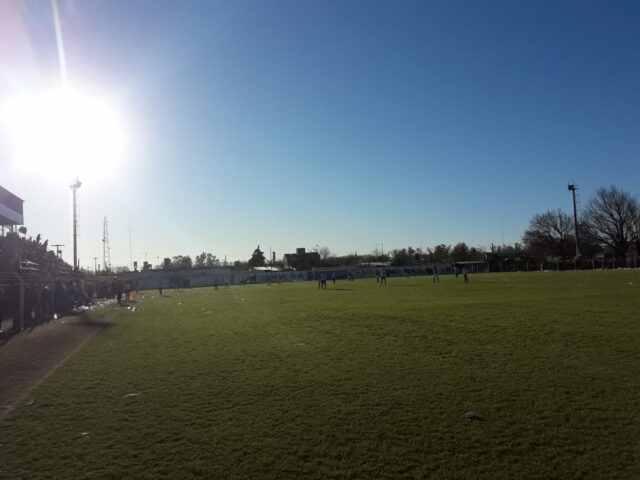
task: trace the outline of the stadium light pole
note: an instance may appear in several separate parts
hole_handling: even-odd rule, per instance
[[[575,231],[576,253],[576,269],[577,267],[577,260],[580,254],[579,251],[579,244],[578,221],[577,216],[576,195],[576,191],[578,188],[574,181],[569,181],[567,189],[572,192],[573,202],[574,225]]]
[[[72,204],[73,226],[73,268],[76,272],[79,268],[77,256],[77,190],[81,187],[82,183],[76,177],[76,181],[69,187],[72,189],[72,198],[73,206]]]

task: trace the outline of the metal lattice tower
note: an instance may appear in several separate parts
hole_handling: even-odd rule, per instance
[[[108,231],[108,222],[107,217],[104,217],[103,228],[103,237],[102,241],[103,243],[103,267],[105,271],[111,271],[110,255],[110,251]]]

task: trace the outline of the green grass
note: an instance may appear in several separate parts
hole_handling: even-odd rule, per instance
[[[323,292],[313,283],[235,287],[230,291],[196,288],[159,299],[156,292],[146,292],[135,312],[123,311],[108,330],[94,338],[77,356],[38,387],[32,405],[24,405],[0,425],[0,479],[191,479],[384,478],[501,479],[640,478],[640,271],[473,275],[469,285],[444,276],[438,286],[426,278],[390,278],[388,287],[379,287],[374,280],[343,281]],[[475,409],[487,421],[471,424],[463,414]]]

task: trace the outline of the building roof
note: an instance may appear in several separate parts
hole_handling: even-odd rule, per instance
[[[23,200],[0,185],[0,225],[20,225],[24,224],[23,207],[24,200]]]

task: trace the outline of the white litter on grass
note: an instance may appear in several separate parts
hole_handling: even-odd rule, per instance
[[[182,305],[182,302],[178,302],[177,305]]]
[[[125,398],[134,397],[141,395],[141,392],[132,392],[134,393],[129,393],[124,395]]]
[[[80,435],[81,437],[85,437],[89,435],[91,433],[87,431],[85,432],[81,432]]]
[[[30,401],[25,404],[28,406],[30,406],[34,404],[35,400],[36,399],[31,399]]]
[[[209,314],[214,313],[211,311],[208,311],[204,313]]]

